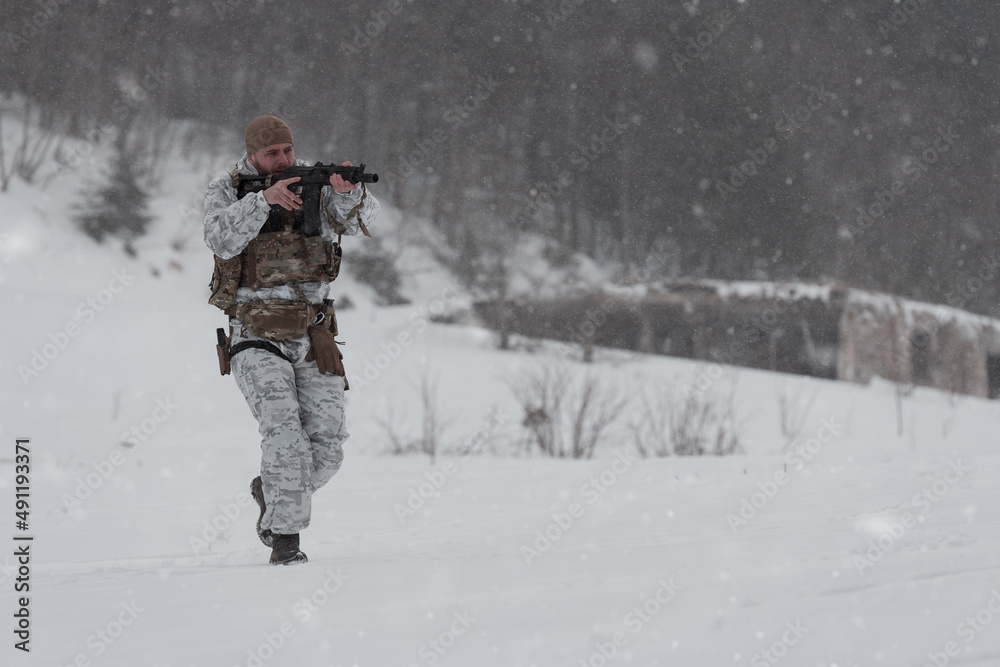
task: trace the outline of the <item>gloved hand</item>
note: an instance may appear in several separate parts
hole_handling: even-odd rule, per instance
[[[343,363],[343,356],[338,347],[332,332],[320,323],[308,326],[308,331],[312,344],[310,350],[305,358],[305,362],[315,360],[321,374],[331,374],[342,377],[347,375]]]

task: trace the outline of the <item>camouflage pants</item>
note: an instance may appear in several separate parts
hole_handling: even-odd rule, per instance
[[[267,510],[261,522],[261,529],[269,528],[276,534],[297,534],[310,525],[312,495],[321,488],[339,471],[343,458],[342,446],[349,436],[344,423],[344,378],[320,373],[314,361],[304,362],[311,343],[308,336],[301,339],[274,343],[293,364],[266,350],[251,348],[241,351],[232,358],[232,373],[258,423],[262,449],[261,472],[263,491]],[[233,344],[247,340],[262,340],[252,336],[238,321],[233,320]]]

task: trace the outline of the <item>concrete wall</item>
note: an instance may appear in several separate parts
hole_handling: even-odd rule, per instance
[[[894,297],[832,287],[818,298],[780,298],[763,292],[746,294],[720,293],[719,284],[686,284],[680,288],[639,294],[581,293],[560,298],[506,303],[503,308],[487,303],[476,304],[476,313],[486,326],[499,330],[503,319],[509,332],[532,338],[554,339],[579,344],[584,359],[595,346],[661,354],[748,367],[865,383],[876,377],[903,383],[914,383],[977,396],[989,396],[987,356],[1000,354],[1000,322],[954,309],[905,301]]]
[[[850,302],[845,305],[841,326],[841,345],[837,374],[840,379],[862,383],[866,383],[876,376],[892,381],[929,386],[959,393],[984,397],[990,396],[986,362],[989,355],[1000,354],[1000,325],[997,321],[956,310],[884,297],[880,300],[868,299],[861,302]]]

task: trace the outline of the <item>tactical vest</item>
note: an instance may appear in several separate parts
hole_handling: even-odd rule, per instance
[[[255,335],[274,340],[287,340],[303,336],[318,313],[323,312],[325,306],[309,304],[298,285],[307,282],[332,282],[339,274],[342,252],[339,242],[326,241],[321,234],[306,236],[301,230],[303,211],[272,210],[259,233],[240,254],[227,260],[216,256],[209,303],[238,319]],[[238,304],[236,298],[239,287],[249,287],[254,290],[290,284],[300,297],[296,300],[274,299]],[[231,174],[238,199],[265,189],[265,184],[242,180],[235,168]],[[345,228],[328,209],[328,217],[338,235],[338,241]]]

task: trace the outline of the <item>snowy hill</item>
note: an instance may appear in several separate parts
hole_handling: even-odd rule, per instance
[[[293,568],[267,567],[246,486],[260,464],[256,425],[234,383],[217,372],[213,332],[225,319],[205,302],[212,258],[201,242],[197,206],[208,176],[225,162],[206,160],[195,168],[170,170],[153,199],[158,221],[130,258],[114,244],[98,245],[75,230],[68,217],[87,179],[71,172],[58,188],[14,182],[0,197],[0,305],[7,321],[0,364],[0,487],[7,512],[0,606],[11,627],[18,608],[16,538],[30,533],[30,654],[13,648],[18,637],[8,630],[3,665],[225,666],[554,665],[993,665],[1000,657],[1000,630],[992,624],[1000,602],[1000,507],[997,403],[917,388],[906,396],[884,381],[868,387],[608,351],[586,366],[565,346],[548,343],[500,353],[490,333],[475,327],[434,323],[429,316],[467,304],[468,297],[417,243],[401,244],[398,260],[409,305],[385,307],[351,275],[351,253],[364,239],[346,240],[345,274],[335,285],[335,297],[354,303],[338,315],[350,379],[347,456],[343,470],[315,499],[313,525],[302,537],[311,563]],[[523,414],[509,386],[551,358],[631,398],[590,461],[554,460],[523,454]],[[745,454],[728,457],[638,458],[629,425],[642,417],[638,395],[660,384],[733,397]],[[436,387],[444,450],[433,463],[425,456],[387,457],[388,431],[415,439],[421,427],[420,383]],[[17,438],[30,438],[30,529],[15,528]],[[372,231],[390,244],[425,224],[388,207]]]

